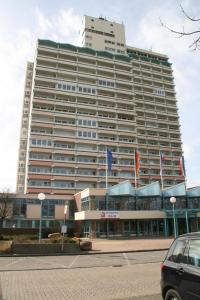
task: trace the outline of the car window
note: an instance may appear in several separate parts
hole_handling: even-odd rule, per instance
[[[173,250],[169,255],[167,259],[170,261],[172,261],[178,263],[185,263],[186,257],[184,255],[186,245],[186,241],[184,240],[177,240],[177,241]]]
[[[198,268],[200,268],[200,240],[191,240],[189,246],[188,260],[188,264]]]

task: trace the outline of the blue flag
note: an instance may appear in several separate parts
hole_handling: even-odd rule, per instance
[[[111,171],[112,169],[112,151],[108,149],[107,150],[107,165],[108,171]]]

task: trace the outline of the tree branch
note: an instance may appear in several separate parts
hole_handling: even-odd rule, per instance
[[[200,34],[200,30],[193,31],[189,32],[185,32],[184,28],[183,26],[183,31],[177,31],[169,27],[162,22],[162,20],[160,20],[161,26],[162,26],[167,29],[173,33],[181,35],[180,36],[180,37],[189,35],[198,34],[196,33]]]
[[[180,5],[182,13],[184,14],[186,18],[187,18],[193,22],[197,22],[200,21],[200,17],[199,19],[196,19],[188,15],[183,8],[182,5]]]

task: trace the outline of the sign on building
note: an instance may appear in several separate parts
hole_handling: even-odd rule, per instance
[[[100,217],[102,219],[119,219],[119,212],[113,211],[102,211]]]

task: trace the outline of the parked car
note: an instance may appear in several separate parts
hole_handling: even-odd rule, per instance
[[[170,248],[161,266],[161,288],[162,296],[164,300],[200,300],[200,232],[195,233],[185,234],[175,239]]]

